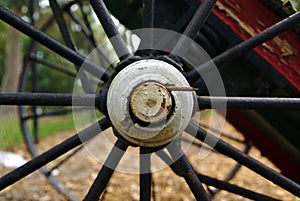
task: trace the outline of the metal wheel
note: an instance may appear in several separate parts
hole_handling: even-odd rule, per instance
[[[84,50],[88,52],[97,47],[96,42],[96,37],[93,32],[88,14],[86,9],[89,8],[86,2],[80,2],[72,1],[64,4],[60,4],[56,1],[50,1],[48,6],[44,5],[45,9],[36,5],[40,2],[29,1],[28,7],[29,11],[30,22],[34,27],[39,27],[46,33],[51,30],[55,29],[57,24],[59,34],[55,37],[62,41],[67,47],[73,50],[78,49]],[[31,40],[28,48],[28,52],[25,53],[25,59],[23,71],[21,75],[19,90],[22,93],[26,92],[39,93],[51,91],[53,92],[72,93],[74,81],[77,73],[78,67],[56,57],[56,55],[48,51],[42,46],[39,45],[35,40]],[[72,120],[72,108],[63,106],[55,107],[39,107],[35,106],[19,106],[19,113],[24,140],[32,157],[35,157],[44,151],[40,142],[45,135],[39,126],[48,122],[50,117],[55,118],[67,119]],[[59,170],[68,160],[82,149],[81,146],[56,163],[51,164],[51,166],[41,168],[42,172],[57,191],[71,199],[75,196],[58,180],[60,179],[52,175],[59,174]],[[43,76],[53,75],[53,71],[58,72],[54,78],[48,80],[47,85],[43,84]],[[78,44],[78,40],[82,39],[83,36],[88,44]],[[45,24],[40,25],[39,19],[47,18]],[[53,132],[62,132],[56,125]],[[34,17],[38,12],[40,16],[37,20]],[[99,49],[97,54],[101,55],[104,53]],[[57,86],[57,80],[61,80]],[[52,86],[50,90],[48,86]],[[73,123],[71,126],[74,127]]]
[[[32,93],[1,94],[0,104],[7,105],[33,105],[34,128],[36,128],[37,116],[35,106],[72,106],[75,124],[82,116],[76,116],[76,108],[103,112],[105,117],[80,130],[78,133],[40,155],[35,155],[35,151],[31,150],[34,157],[31,161],[5,175],[0,178],[0,191],[40,168],[47,172],[45,165],[49,163],[68,152],[82,145],[87,146],[86,142],[95,140],[97,135],[112,126],[115,141],[100,171],[83,200],[98,200],[105,190],[112,175],[128,151],[129,147],[136,147],[140,150],[138,155],[139,165],[138,169],[140,178],[140,200],[151,200],[151,173],[154,167],[151,162],[155,156],[169,166],[179,176],[184,178],[196,200],[211,200],[210,196],[203,184],[256,200],[276,200],[268,196],[196,172],[192,161],[189,161],[185,153],[186,149],[183,143],[184,136],[191,136],[192,140],[201,141],[216,151],[229,157],[291,193],[299,197],[300,187],[296,182],[262,164],[219,138],[219,135],[214,135],[200,127],[199,109],[212,108],[216,109],[225,116],[227,109],[275,109],[294,110],[300,108],[300,98],[227,97],[219,71],[226,68],[225,64],[257,47],[293,26],[300,23],[300,12],[296,13],[230,48],[221,53],[226,48],[218,47],[219,39],[210,40],[203,34],[199,34],[200,29],[212,38],[214,34],[209,27],[204,25],[217,1],[205,0],[201,3],[189,1],[177,1],[172,5],[166,1],[152,1],[144,0],[143,21],[141,30],[131,32],[131,39],[135,38],[135,48],[129,50],[118,30],[114,24],[114,20],[108,11],[104,2],[100,0],[89,0],[90,4],[99,20],[119,61],[111,73],[112,65],[104,67],[95,61],[93,56],[86,57],[77,52],[65,36],[65,45],[57,41],[15,15],[4,7],[0,8],[0,19],[9,24],[77,66],[77,80],[81,82],[80,89],[74,89],[77,94],[63,93],[37,93],[33,83]],[[174,19],[166,14],[165,21],[158,22],[163,18],[158,13],[159,8],[169,8],[183,5],[188,8],[186,12],[171,14],[180,18]],[[32,139],[29,134],[24,134],[30,147],[34,147]],[[62,19],[57,19],[61,32],[66,31]],[[199,45],[203,46],[211,56],[217,55],[211,61],[206,53]],[[24,122],[24,107],[20,107],[21,114]],[[54,13],[55,1],[51,1]],[[58,8],[56,17],[62,13]],[[294,80],[290,78],[289,82],[293,84]]]

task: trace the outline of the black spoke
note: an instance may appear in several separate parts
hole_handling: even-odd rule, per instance
[[[107,81],[111,76],[111,74],[98,66],[94,63],[78,53],[60,43],[35,27],[29,24],[14,14],[10,11],[0,6],[0,19],[4,21],[23,33],[34,39],[45,46],[74,64],[80,67],[84,62],[85,66],[85,70],[86,70],[98,78],[100,78],[104,81]]]
[[[210,186],[212,186],[216,188],[221,190],[225,190],[232,193],[243,196],[243,197],[251,199],[258,201],[273,201],[278,200],[268,196],[260,194],[238,186],[231,184],[227,182],[221,181],[207,176],[200,174],[198,174],[198,176],[201,180],[204,183]]]
[[[270,40],[281,33],[293,26],[300,23],[300,12],[296,12],[296,13],[285,19],[268,28],[255,36],[227,50],[223,53],[216,57],[212,60],[216,66],[220,66],[225,63],[231,60],[240,56],[258,46],[269,40]],[[186,72],[186,77],[191,81],[196,81],[199,77],[199,73],[204,74],[210,71],[211,71],[211,62],[207,62],[203,64],[192,70],[187,73]]]
[[[147,28],[144,30],[142,30],[142,35],[141,39],[142,39],[139,50],[140,49],[146,50],[150,53],[156,50],[151,50],[154,46],[154,30],[150,29],[153,28],[155,28],[155,6],[156,0],[143,0],[143,11],[142,24],[142,28]],[[144,52],[146,51],[141,51]]]
[[[36,114],[36,116],[34,114],[32,115],[22,116],[22,121],[25,121],[33,118],[37,118],[48,117],[55,116],[64,115],[68,114],[72,112],[77,112],[91,110],[95,108],[89,107],[81,107],[79,108],[75,108],[63,109],[50,111],[46,111],[39,114]]]
[[[214,128],[212,128],[208,125],[201,123],[199,123],[199,127],[200,126],[211,132],[218,134],[221,134],[221,136],[226,138],[230,140],[232,140],[239,143],[245,143],[247,144],[245,140],[242,140],[235,137],[233,137],[229,134]]]
[[[53,12],[54,17],[58,25],[60,31],[65,42],[66,46],[73,50],[75,50],[75,47],[72,40],[66,24],[65,20],[63,16],[60,8],[56,0],[49,0],[50,6]]]
[[[214,107],[214,109],[223,108],[226,106],[227,109],[281,109],[300,110],[300,98],[276,98],[254,97],[216,97],[198,96],[198,104],[201,109]]]
[[[38,156],[33,159],[22,166],[1,177],[0,180],[0,191],[12,184],[18,181],[28,175],[52,161],[71,150],[76,147],[89,140],[98,134],[103,130],[107,129],[111,125],[106,118],[105,118],[97,122],[75,135],[67,139],[61,143],[52,148]]]
[[[65,163],[80,151],[85,146],[81,146],[79,147],[74,150],[69,154],[62,160],[54,166],[52,167],[51,168],[48,172],[48,174],[51,174],[51,172],[57,169],[62,165]]]
[[[225,190],[232,193],[243,196],[247,198],[256,200],[261,201],[272,201],[277,200],[267,196],[263,195],[235,185],[231,184],[230,183],[213,178],[197,173],[198,176],[201,181],[207,185],[212,186],[220,190]],[[175,165],[170,157],[163,151],[159,151],[155,153],[162,159],[162,160],[168,164],[172,164],[170,166],[173,171],[180,176],[182,176]]]
[[[34,55],[30,55],[30,60],[31,60],[37,63],[42,64],[45,66],[49,67],[57,71],[73,77],[76,77],[77,75],[76,73],[63,67],[56,64],[50,63],[49,61],[42,59],[38,58]]]
[[[88,20],[88,16],[87,15],[83,10],[82,6],[83,6],[81,1],[77,2],[79,3],[81,10],[82,15],[84,20],[84,22],[82,22],[80,18],[77,14],[73,12],[69,9],[68,12],[69,16],[73,19],[74,22],[81,26],[82,29],[84,34],[89,40],[93,46],[96,50],[99,55],[100,64],[104,66],[111,63],[103,51],[99,48],[98,47],[93,31]]]
[[[173,160],[177,160],[173,163],[174,167],[177,171],[178,175],[179,175],[183,176],[186,182],[197,200],[200,201],[210,200],[209,197],[195,171],[188,160],[185,155],[182,151],[180,147],[180,145],[175,142],[176,143],[172,143],[167,147],[169,152],[173,159]]]
[[[58,106],[88,106],[92,107],[101,103],[100,96],[95,94],[67,94],[47,93],[0,93],[0,105],[35,105]],[[91,105],[92,102],[95,101],[95,105]]]
[[[124,154],[127,149],[128,145],[123,141],[119,139],[115,144],[100,171],[85,198],[83,199],[86,201],[91,201],[98,200],[105,189],[114,171]]]
[[[199,7],[195,13],[187,27],[183,33],[183,35],[191,39],[194,39],[203,26],[208,17],[217,1],[218,0],[204,0],[199,6]],[[181,37],[174,48],[172,52],[173,52],[176,54],[181,53],[179,52],[185,51],[183,48],[187,47],[185,43],[187,42],[185,38],[183,37]]]
[[[89,0],[99,20],[111,43],[117,55],[121,61],[127,58],[131,55],[119,32],[116,27],[108,10],[103,0]]]
[[[154,28],[154,26],[155,20],[154,22],[155,16],[155,1],[157,0],[143,0],[143,16],[142,27],[145,28]]]
[[[171,30],[176,32],[180,32],[181,30],[188,21],[192,18],[193,14],[197,8],[197,6],[191,6],[185,13],[176,23],[172,28]],[[164,35],[163,35],[159,41],[154,44],[155,46],[154,50],[155,49],[165,49],[173,38],[174,37],[169,37],[169,35],[167,34]]]
[[[226,176],[226,177],[223,181],[226,183],[233,179],[234,177],[240,169],[242,167],[241,164],[237,163],[233,168],[230,173],[230,174]],[[250,150],[251,147],[247,142],[246,145],[243,151],[246,154],[248,154]],[[215,190],[210,190],[210,195],[213,196],[217,194],[221,189],[222,188],[218,188]]]
[[[191,122],[186,130],[189,133],[193,133],[197,132],[196,138],[212,147],[217,151],[235,160],[258,174],[262,176],[293,194],[300,197],[300,185],[296,183],[284,176],[280,174],[268,167],[256,160],[239,150],[233,147],[227,143],[220,139],[208,133],[202,129],[192,123]]]
[[[140,200],[146,201],[150,201],[151,199],[151,183],[152,179],[151,170],[150,164],[151,166],[151,156],[150,151],[148,148],[140,147]]]

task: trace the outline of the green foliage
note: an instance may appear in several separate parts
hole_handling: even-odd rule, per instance
[[[1,0],[0,2],[0,6],[7,7],[9,7],[9,2],[10,4],[9,0]]]
[[[296,11],[300,11],[300,0],[289,0],[292,5],[293,9]]]
[[[39,127],[40,139],[43,140],[46,136],[50,136],[58,133],[70,130],[74,128],[74,124],[73,120],[72,115],[63,115],[65,116],[60,116],[48,118],[44,118],[40,119],[39,123]],[[19,125],[19,120],[17,119],[1,119],[1,122],[5,122],[0,128],[0,149],[3,149],[14,146],[24,143],[21,131],[20,129],[16,129],[16,125]],[[31,131],[33,123],[29,121],[28,124],[30,128]]]
[[[296,11],[300,11],[300,0],[283,0],[284,4],[288,2],[290,2],[292,6],[292,8]]]
[[[3,24],[5,23],[0,22],[0,83],[1,83],[5,69],[5,51],[7,36],[7,25]]]

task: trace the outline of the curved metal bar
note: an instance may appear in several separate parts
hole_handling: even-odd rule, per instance
[[[61,143],[52,148],[38,156],[34,158],[22,166],[1,177],[0,180],[0,191],[16,182],[35,171],[64,154],[76,147],[89,140],[104,130],[110,127],[109,121],[105,118],[93,124],[87,128],[75,135],[67,139]]]
[[[65,46],[46,34],[35,27],[29,24],[13,13],[6,8],[0,7],[0,19],[25,34],[34,39],[61,56],[65,58],[76,65],[80,66],[84,63],[86,68],[84,69],[89,72],[96,77],[104,81],[108,81],[112,74],[97,66],[97,65],[80,54]]]
[[[186,130],[189,133],[193,133],[197,132],[196,137],[199,140],[214,148],[217,151],[233,159],[248,168],[277,185],[297,196],[300,197],[300,185],[270,168],[249,156],[241,151],[209,133],[192,123],[190,123]]]

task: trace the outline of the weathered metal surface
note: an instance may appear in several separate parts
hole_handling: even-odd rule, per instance
[[[190,87],[187,81],[181,73],[173,66],[165,62],[151,59],[134,62],[121,71],[113,80],[108,91],[107,105],[109,117],[116,130],[127,140],[135,144],[146,147],[154,147],[163,145],[171,141],[185,129],[189,122],[193,113],[194,98],[195,92],[177,91],[170,91],[164,86]]]
[[[280,20],[275,14],[258,0],[249,1],[245,0],[219,0],[213,12],[236,33],[244,40],[249,38],[266,29]],[[289,30],[275,37],[271,40],[263,44],[262,46],[255,48],[256,52],[267,61],[291,83],[296,89],[300,90],[300,69],[299,65],[300,51],[300,45],[298,36],[293,31]]]
[[[143,83],[134,90],[131,96],[130,103],[130,108],[134,116],[141,121],[148,123],[156,123],[166,121],[168,116],[171,111],[172,107],[172,99],[171,95],[167,89],[167,88],[160,84],[156,82],[147,82]]]

